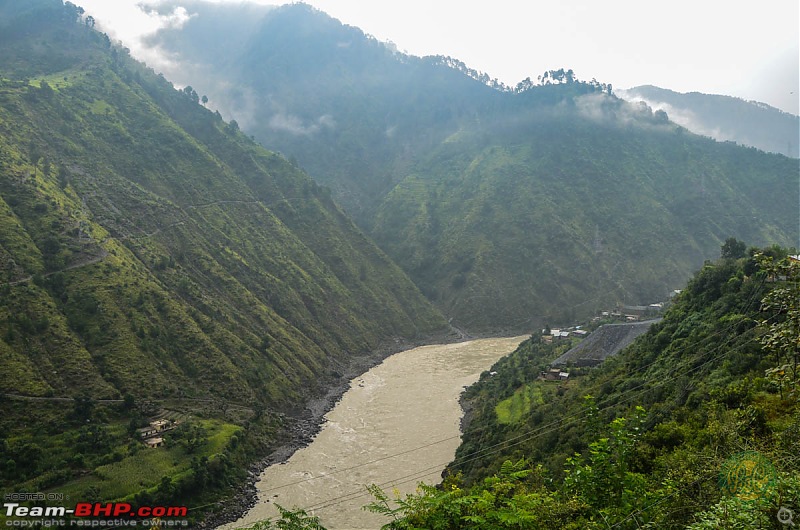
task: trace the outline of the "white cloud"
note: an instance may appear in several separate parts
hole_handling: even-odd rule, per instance
[[[171,12],[159,13],[155,8],[158,2],[146,4],[142,2],[109,0],[76,0],[86,11],[87,15],[91,15],[95,18],[98,28],[105,32],[113,39],[121,42],[128,47],[136,58],[159,70],[175,65],[176,58],[149,47],[144,42],[145,38],[164,28],[179,29],[189,21],[192,17],[184,7],[177,6]]]
[[[336,125],[335,121],[331,115],[327,114],[321,116],[313,122],[306,124],[299,116],[281,112],[273,115],[268,122],[269,127],[273,129],[285,131],[297,136],[303,135],[310,136],[320,132],[323,128],[334,129]]]
[[[669,126],[668,122],[661,122],[654,112],[660,110],[649,105],[643,100],[629,101],[620,101],[603,93],[593,93],[581,96],[575,99],[575,105],[577,109],[584,117],[600,122],[627,126],[633,124],[642,127],[660,127]]]
[[[180,6],[175,8],[171,14],[163,15],[158,14],[158,12],[154,10],[148,12],[148,16],[155,17],[161,28],[179,29],[194,16],[189,14],[185,7]]]
[[[625,90],[618,90],[615,94],[634,104],[641,103],[645,104],[655,110],[662,110],[667,113],[671,121],[683,127],[696,134],[710,137],[720,141],[736,140],[733,136],[724,132],[719,128],[710,128],[703,124],[692,111],[672,106],[668,103],[644,98]]]

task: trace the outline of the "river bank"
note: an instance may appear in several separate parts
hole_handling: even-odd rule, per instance
[[[348,392],[327,403],[335,408],[321,421],[327,420],[320,429],[315,424],[317,436],[309,436],[313,446],[296,447],[288,460],[274,453],[263,465],[283,462],[287,464],[266,468],[256,487],[261,493],[261,501],[231,528],[250,525],[256,521],[276,515],[275,501],[287,508],[301,507],[317,514],[328,528],[375,528],[382,520],[370,521],[361,507],[370,501],[365,489],[366,484],[377,484],[406,493],[414,490],[417,482],[438,483],[444,466],[452,459],[460,439],[460,422],[462,414],[458,398],[465,387],[473,382],[498,359],[513,350],[525,336],[429,345],[405,350],[399,354],[390,356],[367,372],[357,376]],[[251,499],[246,506],[242,503],[236,511],[253,505]],[[261,468],[252,470],[249,483]],[[247,498],[254,499],[255,492],[251,488]]]
[[[197,524],[197,528],[212,529],[229,524],[242,518],[258,502],[258,493],[256,484],[264,470],[270,466],[285,463],[297,451],[309,445],[325,424],[325,417],[340,401],[343,395],[350,389],[352,381],[397,353],[422,346],[437,344],[453,344],[476,338],[454,328],[449,331],[417,340],[396,340],[385,344],[366,354],[351,357],[344,369],[339,366],[338,376],[326,383],[326,392],[311,397],[304,405],[293,410],[275,413],[285,425],[285,430],[278,444],[270,449],[267,455],[254,462],[249,466],[246,479],[237,487],[233,496],[222,504],[220,509],[209,514]]]

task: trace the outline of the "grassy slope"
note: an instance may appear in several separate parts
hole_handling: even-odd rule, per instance
[[[321,390],[355,356],[367,355],[385,343],[431,335],[446,323],[409,280],[333,203],[328,193],[285,159],[260,147],[192,99],[109,44],[105,36],[77,23],[55,2],[41,1],[24,4],[0,2],[4,35],[0,40],[0,213],[0,393],[110,399],[205,398],[244,405],[251,413],[232,422],[242,425],[272,409],[300,409],[304,399]],[[65,465],[51,427],[78,437],[82,424],[70,416],[71,403],[43,411],[36,422],[22,421],[20,402],[3,400],[2,443],[8,442],[8,461],[0,465],[4,485],[40,477],[39,488],[67,480],[101,464],[116,453],[131,459],[123,433],[109,432],[111,443],[98,445],[88,461]],[[114,408],[103,415],[89,415],[91,421],[116,423],[143,419],[130,410]],[[275,434],[268,414],[257,432]],[[224,411],[202,413],[208,418],[229,418]],[[41,403],[30,400],[25,408],[35,410]]]
[[[56,73],[45,67],[32,82],[4,81],[2,88],[3,170],[2,235],[6,290],[27,300],[48,300],[57,312],[77,314],[70,325],[91,351],[102,348],[110,359],[108,377],[121,392],[129,389],[134,381],[151,377],[156,386],[183,387],[187,373],[208,379],[199,386],[222,392],[232,382],[219,380],[217,373],[234,373],[237,380],[262,361],[264,339],[271,344],[273,362],[287,365],[278,379],[291,379],[294,384],[320,370],[324,357],[366,351],[393,336],[413,337],[436,329],[442,321],[397,268],[354,227],[321,189],[283,159],[252,144],[180,92],[130,60],[104,49],[99,34],[77,27],[66,34],[69,42],[86,49],[83,58],[64,57]],[[141,350],[147,336],[165,333],[173,344],[163,369]],[[36,282],[21,281],[37,273],[45,275]],[[50,89],[39,88],[36,83],[48,77]],[[141,374],[124,374],[138,368]]]
[[[217,25],[203,7],[182,29],[166,30],[155,40],[182,59],[196,78],[186,80],[224,104],[253,135],[297,159],[317,181],[322,182],[441,310],[457,324],[471,330],[532,329],[546,321],[559,324],[617,302],[635,304],[656,302],[681,285],[731,235],[758,244],[793,244],[797,239],[797,161],[715,142],[688,133],[649,111],[599,93],[599,86],[582,83],[540,86],[520,92],[494,90],[452,59],[408,57],[307,5],[290,5],[271,11],[242,30],[248,35],[226,49],[235,60],[208,55],[186,43],[201,37],[215,39],[227,34],[228,18]]]
[[[795,217],[798,161],[701,139],[666,124],[657,124],[649,114],[612,118],[632,110],[617,100],[594,93],[563,102],[559,111],[533,107],[521,112],[517,126],[484,124],[480,130],[465,130],[447,140],[387,195],[376,216],[372,233],[381,246],[408,272],[426,294],[463,326],[477,328],[565,323],[616,302],[639,304],[661,300],[731,234],[762,244],[777,242],[790,244],[796,236]],[[601,118],[589,118],[587,105],[608,107]],[[777,194],[765,192],[771,189],[783,190]]]
[[[466,393],[473,415],[452,467],[474,485],[499,470],[503,460],[525,458],[544,465],[547,475],[555,480],[548,487],[560,503],[578,501],[584,505],[580,515],[603,527],[610,522],[628,529],[647,521],[660,528],[681,528],[710,515],[699,512],[710,511],[723,518],[725,495],[717,480],[726,460],[745,450],[759,451],[775,465],[778,491],[751,506],[772,522],[779,506],[796,504],[798,409],[797,395],[786,382],[782,391],[768,369],[791,361],[792,354],[762,346],[755,323],[765,318],[770,324],[786,318],[778,313],[760,310],[768,290],[785,285],[768,281],[749,258],[722,260],[699,271],[661,321],[618,356],[591,370],[574,370],[568,384],[535,382],[536,375],[557,352],[533,338],[492,368],[497,375],[486,375]],[[624,487],[638,500],[626,504],[610,497],[592,498],[569,460],[601,465],[603,454],[592,444],[602,439],[616,443],[620,434],[609,427],[615,418],[636,416],[635,405],[647,410],[627,451],[626,462],[616,461],[614,469],[628,473]],[[622,486],[614,477],[594,476],[585,480],[604,484],[605,495]],[[594,407],[586,407],[586,395],[593,396]],[[622,458],[618,453],[611,453],[609,459]],[[606,523],[597,513],[603,509]]]

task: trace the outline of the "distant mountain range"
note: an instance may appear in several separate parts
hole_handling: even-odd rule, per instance
[[[610,96],[606,85],[577,81],[569,70],[548,74],[547,84],[523,83],[515,90],[499,89],[453,57],[410,57],[305,4],[295,4],[269,10],[256,22],[230,13],[216,21],[216,7],[202,2],[175,2],[163,9],[184,5],[192,16],[181,29],[165,29],[151,39],[151,46],[172,59],[179,80],[206,94],[261,142],[295,160],[334,195],[446,315],[467,329],[529,328],[534,321],[567,322],[571,316],[621,301],[641,303],[662,299],[670,289],[682,285],[692,270],[718,254],[719,245],[730,235],[758,244],[797,242],[797,161],[702,138],[669,121],[666,114]],[[213,51],[233,32],[238,36],[222,56]]]
[[[729,96],[704,94],[696,92],[683,93],[648,85],[624,90],[617,90],[616,94],[624,99],[636,102],[643,102],[655,110],[663,110],[668,114],[671,120],[695,133],[713,138],[720,141],[732,141],[745,146],[751,146],[769,152],[778,153],[795,158],[799,158],[800,134],[800,118],[765,104]]]

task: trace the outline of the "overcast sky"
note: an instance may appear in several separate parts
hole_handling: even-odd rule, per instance
[[[580,79],[595,79],[622,88],[650,84],[682,92],[699,91],[761,101],[797,115],[800,71],[800,2],[796,0],[672,0],[668,1],[616,0],[477,0],[470,2],[447,0],[307,0],[309,4],[381,40],[394,42],[400,50],[416,55],[447,54],[512,86],[529,75],[533,80],[547,69],[572,68]],[[135,7],[142,0],[72,0],[87,9],[111,35],[123,41],[136,56],[154,65],[154,58],[141,49],[138,37],[166,23],[179,23],[180,15],[168,20],[149,17]]]

